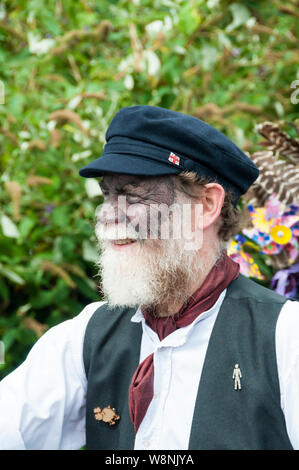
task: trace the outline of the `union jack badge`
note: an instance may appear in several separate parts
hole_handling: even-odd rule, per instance
[[[180,161],[180,157],[179,157],[175,154],[172,152],[171,152],[168,158],[168,160],[172,163],[176,165],[179,165]]]

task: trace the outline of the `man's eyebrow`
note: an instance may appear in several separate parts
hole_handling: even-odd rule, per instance
[[[121,186],[122,185],[117,185],[115,188],[115,190],[119,192],[124,191],[125,191],[131,187],[135,188],[142,187],[142,185],[138,183],[131,181],[133,182],[129,182]],[[99,181],[99,184],[102,189],[109,190],[109,186],[104,182],[103,181]]]

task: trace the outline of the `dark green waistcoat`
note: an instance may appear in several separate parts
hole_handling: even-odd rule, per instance
[[[219,449],[246,450],[293,449],[287,434],[284,416],[280,406],[280,394],[275,345],[275,329],[279,312],[287,299],[239,274],[237,279],[230,284],[218,314],[209,342],[197,395],[188,449]],[[93,315],[88,324],[85,336],[83,354],[86,373],[88,381],[86,412],[86,449],[125,450],[134,449],[134,431],[130,420],[128,408],[128,389],[133,373],[138,365],[142,332],[141,323],[134,323],[130,320],[136,309],[109,309],[105,303]],[[93,409],[97,407],[103,408],[109,405],[121,416],[114,426],[95,419]],[[242,372],[242,390],[234,390],[233,371],[237,362]]]

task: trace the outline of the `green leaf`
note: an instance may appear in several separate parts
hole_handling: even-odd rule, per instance
[[[24,95],[20,93],[14,92],[14,93],[10,95],[6,94],[5,99],[5,106],[7,106],[9,113],[18,118],[19,118],[23,110],[23,109],[25,102],[25,97]]]
[[[3,234],[7,237],[14,238],[19,238],[20,234],[18,229],[14,222],[7,216],[4,213],[0,218],[0,222]]]
[[[1,340],[2,340],[4,344],[5,352],[6,353],[8,352],[11,346],[12,346],[18,335],[18,328],[11,328],[6,331],[6,333],[2,336]]]
[[[36,222],[34,218],[27,216],[21,220],[21,221],[19,225],[19,231],[22,237],[23,238],[25,239],[29,234],[34,226]]]
[[[64,260],[68,260],[73,258],[75,255],[75,250],[76,244],[74,238],[75,237],[67,236],[60,236],[55,239],[53,249],[53,260],[59,263],[63,262]]]
[[[180,8],[179,15],[179,26],[180,28],[185,34],[189,35],[193,33],[200,23],[201,19],[196,10],[193,6],[192,8],[192,4],[189,0],[185,5]]]
[[[40,309],[48,306],[52,304],[58,304],[68,297],[70,291],[65,282],[61,280],[59,280],[54,288],[49,288],[46,290],[41,290],[31,299],[31,303],[33,308]]]
[[[44,23],[49,32],[56,36],[61,34],[61,27],[57,23],[55,20],[55,18],[49,15],[48,17],[44,19]]]
[[[200,52],[201,62],[203,70],[210,70],[214,66],[217,61],[218,57],[218,50],[214,46],[207,44],[201,48]]]
[[[52,216],[52,220],[54,224],[60,227],[64,227],[68,225],[69,223],[69,216],[68,209],[66,206],[62,206],[54,209]]]
[[[24,285],[25,283],[24,279],[15,272],[9,268],[6,267],[2,265],[0,265],[0,274],[1,274],[14,283],[20,285]]]
[[[84,260],[87,261],[93,262],[95,263],[98,257],[98,251],[96,247],[96,244],[93,244],[87,240],[84,240],[82,244],[82,255]]]

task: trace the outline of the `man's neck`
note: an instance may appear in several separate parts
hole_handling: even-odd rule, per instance
[[[195,278],[193,282],[192,280],[183,293],[182,298],[187,299],[182,302],[181,300],[177,300],[173,302],[162,302],[154,306],[153,309],[142,309],[148,312],[152,312],[156,317],[166,317],[173,316],[180,311],[180,310],[187,301],[191,295],[195,293],[203,284],[206,278],[214,265],[219,258],[214,257],[209,262],[205,262],[201,270]],[[187,290],[187,296],[185,295]]]

